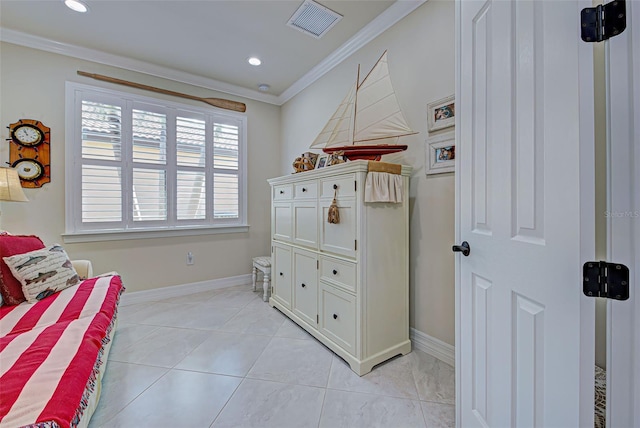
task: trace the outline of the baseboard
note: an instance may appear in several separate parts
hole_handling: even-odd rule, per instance
[[[454,367],[455,365],[455,347],[431,336],[415,329],[411,327],[410,332],[410,336],[414,347]]]
[[[121,298],[120,305],[125,306],[135,304],[144,303],[176,297],[217,289],[225,288],[237,285],[248,284],[252,282],[251,274],[246,274],[218,279],[184,284],[134,292],[128,293],[124,293]]]

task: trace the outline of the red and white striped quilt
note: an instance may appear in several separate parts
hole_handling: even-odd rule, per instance
[[[16,306],[0,306],[0,427],[72,427],[77,425],[87,404],[89,396],[95,388],[96,376],[102,361],[103,348],[110,339],[110,333],[115,321],[118,301],[124,288],[119,275],[89,279],[33,304],[24,303]]]

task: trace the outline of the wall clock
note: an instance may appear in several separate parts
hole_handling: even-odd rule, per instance
[[[22,187],[29,188],[39,188],[44,184],[50,182],[50,128],[39,121],[30,119],[20,119],[18,122],[10,124],[10,163],[12,167],[16,169],[21,180]]]

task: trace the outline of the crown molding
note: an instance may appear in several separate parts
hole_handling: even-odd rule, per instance
[[[61,42],[0,27],[0,41],[71,57],[146,74],[233,95],[280,106],[285,103],[324,75],[365,45],[419,7],[428,0],[398,0],[352,37],[279,95],[265,94],[258,91],[166,67],[153,64],[142,61]]]
[[[278,97],[278,104],[282,105],[323,76],[354,53],[418,8],[428,0],[398,0],[363,28],[351,38],[284,91]]]
[[[266,94],[235,85],[162,66],[157,65],[142,61],[70,44],[63,43],[48,39],[0,27],[0,41],[93,62],[159,77],[224,93],[243,97],[272,104],[278,104],[277,97],[270,94]]]

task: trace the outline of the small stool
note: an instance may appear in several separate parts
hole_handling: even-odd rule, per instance
[[[255,292],[256,288],[256,283],[257,275],[258,271],[262,272],[263,276],[263,288],[264,290],[263,301],[268,302],[268,294],[270,278],[271,264],[271,258],[268,256],[262,256],[253,258],[253,267],[252,271],[253,289]]]

